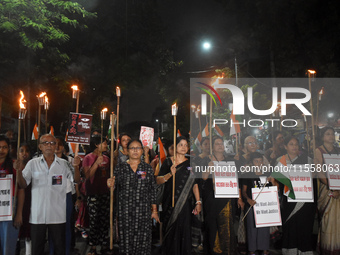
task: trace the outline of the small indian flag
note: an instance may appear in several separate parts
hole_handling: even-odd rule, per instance
[[[275,168],[271,176],[281,183],[284,184],[284,195],[289,197],[293,199],[295,199],[295,195],[293,187],[291,181],[289,177],[289,173],[285,171],[280,171],[280,169],[284,169],[284,167],[287,167],[287,164],[285,156],[282,156],[279,162]]]

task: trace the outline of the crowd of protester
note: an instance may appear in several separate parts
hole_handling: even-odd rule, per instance
[[[315,250],[321,254],[340,254],[340,222],[337,217],[340,211],[339,190],[329,190],[327,175],[323,173],[313,174],[314,202],[289,202],[281,182],[262,170],[264,165],[324,164],[324,154],[339,154],[339,150],[335,145],[335,130],[330,127],[324,127],[321,131],[314,160],[310,151],[302,148],[303,142],[293,136],[286,136],[280,131],[272,133],[266,144],[265,150],[260,153],[257,139],[251,135],[243,138],[237,152],[228,142],[227,149],[221,136],[213,136],[211,142],[208,137],[201,138],[199,152],[190,150],[190,143],[185,136],[176,137],[176,149],[172,141],[166,141],[164,145],[168,157],[162,162],[153,149],[142,145],[141,141],[124,132],[119,136],[119,148],[109,148],[109,141],[98,133],[91,136],[90,147],[83,147],[84,157],[69,155],[69,147],[63,138],[47,134],[41,136],[39,140],[39,152],[35,154],[27,143],[20,144],[18,153],[13,141],[13,131],[0,136],[0,173],[2,178],[10,174],[14,175],[13,190],[13,200],[14,208],[12,221],[0,221],[0,238],[1,254],[20,254],[20,249],[25,249],[26,254],[43,255],[47,243],[50,254],[78,254],[75,250],[75,232],[80,233],[82,238],[86,239],[89,246],[88,255],[103,254],[115,254],[110,248],[110,213],[114,219],[114,242],[119,248],[119,254],[152,254],[152,241],[161,240],[161,254],[192,254],[193,249],[201,254],[269,254],[274,245],[282,250],[282,254],[312,254]],[[242,220],[244,213],[256,203],[251,194],[252,187],[274,186],[278,188],[283,226],[256,228],[253,210]],[[239,198],[216,198],[213,174],[209,170],[202,173],[195,173],[195,166],[212,166],[218,162],[234,162],[238,170],[243,166],[253,166],[256,171],[238,175],[239,191]],[[110,178],[110,149],[114,149],[114,177]],[[110,187],[114,189],[114,211],[110,212]],[[313,229],[316,216],[318,216],[318,239],[313,238]],[[25,240],[25,247],[20,247],[20,240]],[[239,228],[235,232],[235,223]]]

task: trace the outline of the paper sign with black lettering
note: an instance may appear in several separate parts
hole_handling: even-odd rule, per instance
[[[295,199],[288,197],[288,202],[314,202],[313,189],[312,174],[309,170],[309,168],[306,168],[305,165],[289,165],[290,172],[289,173],[289,177],[291,181],[293,188],[295,196]]]
[[[78,113],[72,113],[71,111],[69,118],[69,125],[67,137],[66,141],[72,143],[76,143],[80,144],[89,145],[90,143],[91,133],[92,119],[92,115],[88,114]]]
[[[214,166],[209,168],[212,173],[213,173],[214,179],[215,194],[215,198],[238,198],[239,196],[239,191],[237,171],[236,169],[235,162],[233,161],[224,162],[220,162],[214,161]]]
[[[0,178],[0,221],[11,221],[12,219],[12,199],[13,193],[12,195],[13,189],[13,183],[12,185],[13,180],[13,176],[11,175],[7,175],[6,177],[2,178]]]
[[[334,154],[328,155],[330,154],[323,154],[324,159],[327,167],[327,175],[329,184],[329,188],[332,190],[340,190],[340,155]]]
[[[276,186],[272,186],[270,187],[265,187],[262,191],[262,188],[252,188],[252,199],[255,200],[256,198],[256,203],[253,208],[256,228],[276,226],[281,226],[282,224],[281,216],[280,207],[278,196],[278,191]]]

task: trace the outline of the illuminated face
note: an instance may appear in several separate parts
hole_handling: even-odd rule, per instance
[[[201,146],[202,152],[209,153],[210,149],[210,144],[208,139],[204,140],[204,141]]]
[[[257,148],[258,148],[256,139],[253,137],[247,137],[245,143],[245,147],[248,153],[256,152]]]
[[[56,141],[55,137],[51,135],[46,135],[48,136],[42,136],[40,139],[39,149],[42,151],[43,155],[47,155],[49,156],[54,154],[56,149]]]
[[[135,141],[133,142],[129,145],[128,151],[128,155],[130,159],[140,159],[143,153],[143,148],[139,142]]]
[[[21,146],[19,149],[19,160],[21,160],[25,162],[27,162],[29,159],[30,153],[27,146]]]
[[[297,156],[299,151],[299,145],[298,141],[294,138],[290,140],[286,146],[285,144],[285,149],[286,149],[288,154],[290,155],[294,155]]]
[[[127,148],[127,145],[131,139],[129,136],[125,135],[123,137],[122,135],[121,142],[120,140],[121,145],[123,148]]]
[[[183,139],[184,140],[182,140],[177,144],[176,149],[177,149],[176,153],[184,155],[187,153],[188,149],[188,145],[187,141]]]
[[[0,141],[0,160],[5,160],[7,155],[8,155],[9,151],[9,146],[6,141]]]
[[[213,151],[216,152],[223,153],[224,151],[224,144],[222,139],[216,139],[214,142],[213,147]]]
[[[335,141],[335,135],[333,130],[332,129],[328,129],[324,134],[322,140],[324,141],[322,142],[330,143],[334,143]]]
[[[56,154],[60,154],[64,152],[64,146],[62,141],[59,140],[61,139],[57,139],[56,149],[55,152]]]
[[[98,145],[95,146],[98,148],[99,152],[104,152],[108,150],[108,145],[106,139],[104,142]]]

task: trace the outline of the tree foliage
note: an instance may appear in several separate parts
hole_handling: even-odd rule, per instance
[[[77,2],[56,0],[2,0],[0,4],[0,28],[5,34],[13,33],[20,38],[22,44],[29,49],[34,50],[45,48],[47,43],[52,43],[55,45],[59,45],[69,40],[70,35],[66,33],[62,26],[67,25],[75,28],[78,27],[85,27],[76,19],[80,17],[85,18],[95,17],[95,14],[87,11]]]

